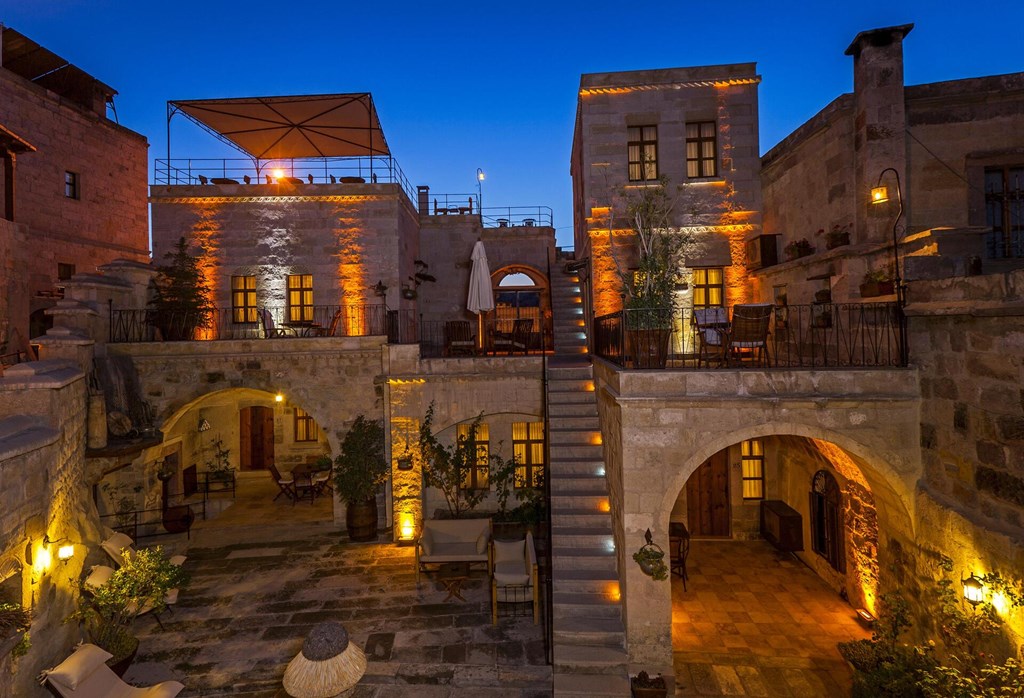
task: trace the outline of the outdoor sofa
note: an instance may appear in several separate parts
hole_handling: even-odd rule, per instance
[[[416,544],[416,578],[418,583],[421,571],[426,573],[427,565],[462,562],[471,564],[482,563],[487,565],[488,575],[491,571],[490,541],[492,534],[491,518],[474,519],[426,520],[420,537]]]

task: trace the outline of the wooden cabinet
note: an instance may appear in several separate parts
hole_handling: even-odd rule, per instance
[[[761,504],[761,535],[779,549],[786,552],[803,551],[802,528],[802,517],[798,512],[781,500],[763,500]]]

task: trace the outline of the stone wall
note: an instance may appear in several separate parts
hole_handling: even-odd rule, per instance
[[[671,673],[670,600],[669,585],[647,579],[627,557],[641,545],[643,533],[649,526],[657,543],[665,547],[668,541],[668,524],[679,493],[694,470],[713,454],[742,440],[780,435],[805,437],[830,461],[861,472],[875,499],[884,535],[904,542],[913,538],[912,516],[916,486],[921,474],[917,439],[920,405],[915,371],[704,371],[616,372],[611,364],[595,360],[595,375],[602,416],[602,429],[616,531],[623,583],[630,662]],[[616,421],[608,418],[616,409],[621,417]]]
[[[85,376],[71,363],[53,361],[22,364],[7,370],[0,380],[0,572],[3,592],[33,611],[33,621],[29,633],[32,644],[26,656],[12,658],[10,642],[0,644],[0,671],[6,678],[0,682],[0,695],[4,698],[39,694],[40,690],[34,680],[39,671],[63,660],[77,638],[77,627],[62,622],[74,610],[77,594],[75,583],[100,538],[96,513],[87,489],[82,486],[85,442],[86,386]],[[57,547],[73,543],[75,555],[65,564],[57,561]]]
[[[0,68],[0,124],[32,144],[37,150],[18,156],[15,173],[16,195],[15,220],[31,229],[32,245],[16,245],[18,290],[32,300],[31,310],[52,305],[53,301],[36,297],[37,293],[52,294],[57,282],[57,263],[70,263],[80,272],[92,272],[98,266],[119,257],[143,262],[148,260],[148,218],[146,191],[148,143],[143,136],[116,124],[10,72]],[[80,196],[76,199],[65,197],[65,171],[78,174]],[[23,338],[28,335],[28,317],[19,315],[10,318]],[[6,273],[1,270],[0,289],[8,285]]]
[[[295,185],[281,184],[162,186],[151,187],[154,259],[159,264],[165,263],[164,255],[183,235],[200,255],[200,263],[217,307],[231,308],[231,275],[256,276],[258,305],[284,309],[287,304],[287,275],[312,273],[314,305],[356,305],[381,303],[371,289],[379,280],[388,287],[386,301],[389,308],[414,308],[413,302],[401,299],[401,286],[414,271],[413,261],[419,254],[417,214],[404,192],[395,184],[335,184]]]

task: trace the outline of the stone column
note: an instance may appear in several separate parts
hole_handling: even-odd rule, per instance
[[[855,171],[854,209],[855,213],[855,243],[891,241],[893,223],[897,212],[895,178],[889,172],[882,183],[889,188],[890,204],[872,205],[869,200],[870,192],[884,169],[891,167],[899,172],[904,200],[904,222],[908,219],[909,207],[906,197],[909,186],[906,176],[906,124],[902,41],[914,26],[908,24],[859,32],[845,53],[854,57],[854,131]]]

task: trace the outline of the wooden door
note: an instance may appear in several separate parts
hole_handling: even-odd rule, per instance
[[[687,504],[689,528],[692,535],[703,536],[729,536],[731,513],[729,494],[729,476],[727,451],[723,450],[713,456],[696,470],[687,481]]]
[[[240,409],[240,470],[263,470],[274,464],[274,423],[273,410],[267,407],[255,406]]]

